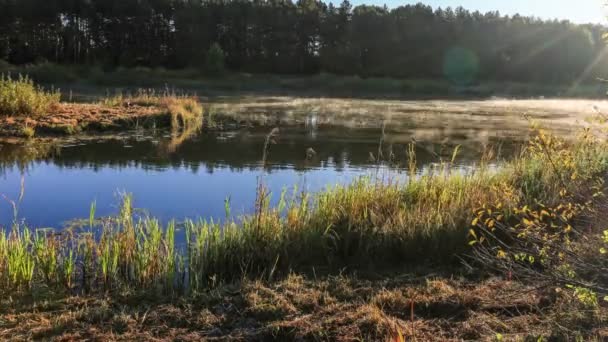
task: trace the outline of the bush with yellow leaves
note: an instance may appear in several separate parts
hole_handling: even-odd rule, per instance
[[[572,293],[581,303],[592,306],[598,304],[598,296],[608,296],[608,260],[605,256],[608,251],[608,231],[602,229],[603,214],[608,207],[605,192],[604,181],[606,166],[605,152],[608,145],[586,129],[576,141],[570,143],[540,131],[527,147],[524,160],[530,161],[537,166],[528,164],[520,169],[525,176],[519,178],[521,183],[517,190],[538,192],[539,196],[520,196],[528,200],[514,205],[506,205],[501,201],[484,205],[475,211],[470,232],[470,244],[473,248],[473,258],[476,262],[502,274],[522,280],[530,280],[548,287],[554,286]],[[549,168],[552,172],[537,173],[543,177],[552,177],[541,182],[533,182],[553,189],[532,189],[525,186],[527,177],[534,177],[534,167]]]

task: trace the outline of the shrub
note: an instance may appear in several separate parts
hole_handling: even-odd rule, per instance
[[[521,188],[530,200],[513,205],[502,201],[489,202],[476,210],[470,233],[473,260],[487,268],[520,280],[529,280],[543,287],[554,287],[560,291],[570,292],[584,306],[598,306],[598,296],[608,298],[608,276],[606,272],[608,264],[608,233],[605,229],[605,216],[607,202],[605,180],[608,163],[605,141],[586,130],[576,142],[568,142],[542,132],[529,143],[525,152],[527,160],[534,160],[534,171],[521,173]],[[500,191],[505,195],[509,191]]]
[[[26,76],[21,76],[17,79],[13,79],[9,76],[3,76],[0,79],[0,114],[12,116],[36,116],[48,113],[53,107],[59,103],[60,99],[60,95],[59,91],[45,91],[40,87],[36,86],[30,78]]]

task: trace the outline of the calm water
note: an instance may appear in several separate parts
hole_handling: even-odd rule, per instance
[[[261,176],[276,198],[283,188],[292,188],[296,185],[301,189],[317,191],[334,184],[347,183],[363,175],[380,175],[403,179],[407,178],[407,144],[413,140],[411,136],[387,134],[382,145],[384,159],[392,159],[393,163],[383,163],[380,167],[374,160],[378,154],[381,131],[377,129],[358,129],[328,128],[311,130],[294,128],[282,129],[271,146],[266,167],[261,166],[262,152],[268,129],[242,129],[230,132],[196,134],[184,137],[172,136],[166,133],[152,134],[138,134],[132,133],[109,137],[75,138],[44,143],[45,148],[14,142],[0,142],[0,153],[2,164],[0,179],[0,224],[7,225],[13,220],[13,210],[7,199],[18,200],[23,178],[24,195],[19,205],[19,217],[34,227],[58,227],[71,219],[88,217],[90,204],[95,200],[98,216],[116,213],[121,192],[133,194],[135,206],[163,220],[203,217],[221,219],[225,216],[224,200],[230,199],[233,214],[243,214],[252,211],[257,181]],[[419,168],[424,169],[441,160],[449,160],[455,145],[444,144],[450,137],[445,137],[439,141],[416,141],[416,151]],[[456,165],[463,171],[473,169],[483,147],[475,143],[464,144],[461,148]],[[307,156],[308,149],[313,149],[317,154]],[[501,145],[507,150],[512,148],[510,143]]]

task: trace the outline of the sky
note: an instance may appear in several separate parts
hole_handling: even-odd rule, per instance
[[[608,13],[603,5],[608,1],[604,0],[350,0],[353,5],[365,4],[386,5],[391,8],[406,4],[414,4],[420,2],[430,5],[434,8],[439,7],[444,8],[450,6],[454,8],[460,6],[470,10],[477,10],[484,12],[499,10],[502,14],[506,14],[510,15],[518,13],[523,15],[540,17],[544,19],[567,19],[576,23],[599,23],[608,24]]]

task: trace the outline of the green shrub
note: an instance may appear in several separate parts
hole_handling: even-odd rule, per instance
[[[53,107],[59,103],[60,99],[60,92],[53,90],[48,92],[37,86],[33,82],[28,76],[20,76],[16,79],[3,75],[0,79],[0,115],[19,116],[36,116],[48,113]]]

